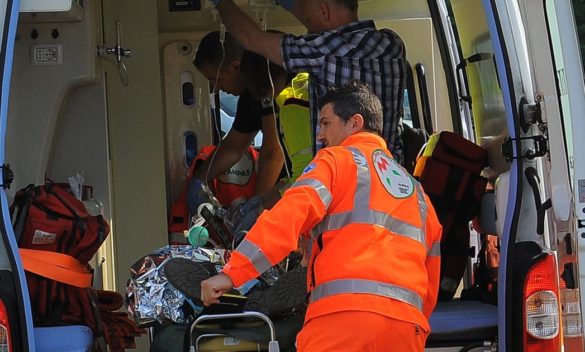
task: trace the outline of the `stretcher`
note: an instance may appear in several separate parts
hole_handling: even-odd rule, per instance
[[[212,314],[199,316],[190,327],[189,352],[243,351],[258,351],[281,352],[280,347],[276,335],[276,329],[274,324],[269,317],[259,312],[247,311],[248,312],[224,314]],[[243,340],[237,337],[243,332],[249,333],[262,326],[267,327],[269,335],[265,336],[261,333],[253,340]],[[266,336],[267,340],[263,341]]]

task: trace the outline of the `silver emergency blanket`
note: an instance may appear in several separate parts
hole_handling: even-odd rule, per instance
[[[216,264],[217,271],[220,271],[224,264],[224,250],[198,248],[188,245],[173,245],[163,247],[137,261],[130,269],[131,276],[126,291],[126,300],[128,312],[139,326],[145,326],[155,322],[162,324],[169,323],[188,323],[189,317],[185,315],[186,310],[184,305],[189,305],[196,314],[202,307],[193,306],[181,292],[177,290],[169,283],[164,275],[163,266],[172,258],[187,258],[197,262],[208,262]]]
[[[173,245],[160,248],[138,260],[130,269],[131,277],[126,288],[126,305],[129,314],[139,326],[148,326],[154,323],[166,324],[170,323],[187,324],[204,308],[195,305],[182,293],[171,285],[167,280],[164,274],[163,267],[170,259],[179,257],[189,259],[198,262],[206,262],[214,264],[216,271],[220,272],[225,264],[226,251],[222,249],[212,249],[196,247],[189,245]],[[238,288],[241,294],[245,294],[257,285],[272,286],[285,271],[278,266],[274,266],[261,275],[260,280],[256,279],[250,281]]]

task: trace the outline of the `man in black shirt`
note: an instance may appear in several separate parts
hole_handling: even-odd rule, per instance
[[[276,182],[283,166],[285,160],[278,138],[276,121],[271,104],[264,106],[245,89],[245,84],[239,70],[241,57],[243,49],[229,33],[225,33],[224,43],[220,41],[221,33],[217,31],[208,34],[201,40],[193,65],[209,80],[214,92],[221,90],[225,92],[239,97],[235,119],[231,129],[213,156],[200,166],[190,182],[187,202],[190,212],[195,212],[202,201],[198,196],[201,183],[209,182],[225,172],[240,159],[260,129],[263,133],[263,138],[259,156],[259,167],[256,185],[255,194],[262,193],[271,188]]]

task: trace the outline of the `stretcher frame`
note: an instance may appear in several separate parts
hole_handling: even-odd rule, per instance
[[[259,312],[249,311],[240,313],[218,314],[203,315],[198,317],[191,325],[189,335],[189,352],[199,352],[199,344],[202,339],[223,336],[229,336],[225,334],[213,333],[200,335],[193,345],[193,333],[197,326],[204,321],[215,320],[241,318],[256,318],[263,322],[268,326],[270,333],[270,340],[268,343],[268,352],[280,352],[279,344],[276,338],[276,331],[273,323],[268,316]]]

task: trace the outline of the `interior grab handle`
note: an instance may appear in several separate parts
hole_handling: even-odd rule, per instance
[[[429,135],[433,133],[432,117],[431,116],[430,102],[427,84],[426,77],[425,67],[422,63],[418,63],[414,66],[417,73],[417,77],[419,86],[419,90],[422,108],[422,114],[424,125],[426,131]]]
[[[538,235],[544,235],[544,222],[547,210],[552,207],[552,203],[551,199],[546,200],[543,204],[541,201],[541,197],[539,187],[540,180],[537,173],[536,169],[532,167],[528,167],[525,171],[525,175],[530,186],[533,192],[537,213],[537,224],[536,231]]]
[[[122,82],[124,86],[128,86],[129,82],[126,65],[124,63],[124,58],[131,57],[133,52],[129,49],[124,49],[122,46],[122,35],[121,22],[116,20],[116,43],[114,47],[108,47],[104,45],[99,45],[97,48],[97,52],[98,56],[102,57],[106,57],[108,55],[115,55],[116,62],[119,75]]]

